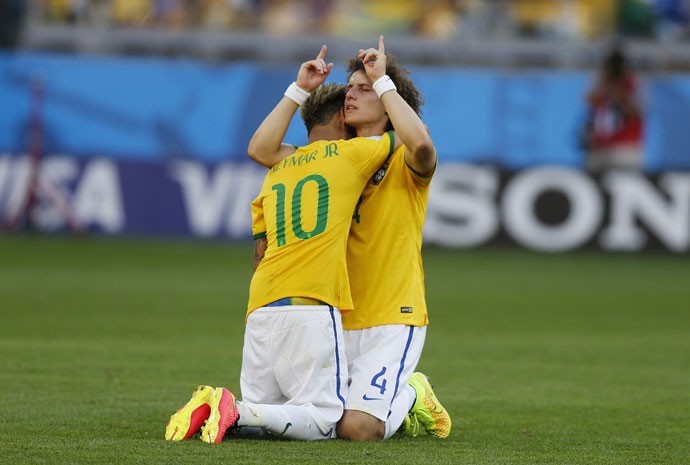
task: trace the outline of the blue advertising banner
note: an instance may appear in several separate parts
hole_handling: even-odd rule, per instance
[[[296,76],[297,66],[270,67],[251,63],[207,64],[186,60],[92,57],[19,53],[0,55],[0,153],[19,155],[28,153],[28,133],[32,112],[39,108],[45,154],[66,154],[79,158],[106,157],[118,160],[163,160],[182,157],[210,163],[246,161],[246,147],[251,135]],[[529,70],[509,71],[447,67],[420,67],[411,67],[411,76],[426,99],[422,115],[432,134],[442,162],[486,163],[512,170],[547,164],[575,167],[583,166],[583,156],[577,141],[586,111],[584,98],[594,75],[580,71]],[[690,129],[690,76],[683,75],[646,76],[642,81],[645,118],[644,168],[650,172],[690,169],[690,149],[685,141]],[[306,133],[299,118],[294,119],[285,141],[299,145],[306,142]],[[346,75],[342,66],[337,66],[329,79],[344,83]],[[38,83],[43,93],[37,105],[34,91]]]
[[[70,227],[88,232],[110,234],[182,236],[241,239],[251,238],[250,203],[258,193],[266,170],[254,164],[237,164],[229,163],[217,165],[182,159],[155,162],[93,158],[87,159],[63,156],[53,156],[36,165],[29,157],[0,157],[0,216],[5,226],[23,227],[29,222],[33,228],[48,232],[65,230]],[[32,191],[37,196],[33,207],[28,208],[26,203]],[[37,183],[31,183],[35,175]]]

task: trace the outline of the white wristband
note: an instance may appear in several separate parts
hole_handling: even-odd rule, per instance
[[[284,95],[295,102],[300,107],[307,99],[310,95],[310,93],[301,88],[294,81],[285,91]]]
[[[389,91],[397,89],[394,83],[388,75],[383,75],[374,82],[372,86],[380,99],[383,94]]]

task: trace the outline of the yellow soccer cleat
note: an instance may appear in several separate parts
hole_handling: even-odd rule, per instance
[[[419,433],[420,428],[420,424],[416,416],[410,413],[404,417],[403,422],[397,431],[396,434],[412,437],[417,437]]]
[[[206,422],[201,431],[201,440],[208,443],[220,443],[228,428],[235,424],[239,416],[235,396],[227,389],[223,387],[218,387],[211,393],[209,402],[210,408],[210,414]]]
[[[434,394],[433,389],[426,375],[416,372],[411,377],[408,383],[415,389],[417,396],[416,400],[410,412],[410,416],[414,416],[424,428],[429,435],[440,438],[446,438],[450,435],[451,427],[451,420],[450,416]]]
[[[194,435],[202,426],[209,416],[211,409],[209,403],[210,396],[214,389],[214,387],[202,385],[192,394],[192,398],[181,408],[177,412],[171,416],[165,432],[165,439],[171,441],[178,441],[185,440]]]

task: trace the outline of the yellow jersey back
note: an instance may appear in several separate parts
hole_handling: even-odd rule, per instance
[[[319,141],[300,148],[268,171],[258,197],[252,202],[253,232],[255,239],[265,235],[267,242],[266,252],[251,281],[249,293],[248,312],[280,299],[288,297],[305,297],[320,300],[345,312],[353,309],[346,263],[346,245],[353,212],[362,191],[368,180],[390,155],[394,140],[391,132],[379,138],[358,138],[334,141]]]

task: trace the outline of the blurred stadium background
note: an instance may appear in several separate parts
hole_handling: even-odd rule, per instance
[[[245,157],[249,137],[295,76],[298,65],[326,43],[335,68],[331,80],[345,81],[344,61],[384,33],[387,47],[410,71],[427,102],[422,111],[438,149],[440,165],[432,184],[425,230],[425,263],[431,324],[420,368],[429,373],[455,422],[453,437],[441,446],[431,440],[395,440],[382,444],[233,443],[233,459],[245,463],[577,463],[638,464],[687,463],[690,393],[690,261],[690,0],[272,0],[0,0],[0,316],[0,435],[4,446],[0,463],[218,463],[228,460],[228,448],[206,448],[197,441],[172,448],[161,439],[165,421],[199,382],[238,387],[244,309],[251,270],[250,204],[265,172]],[[581,134],[588,115],[586,97],[603,58],[613,45],[622,45],[639,79],[644,120],[643,158],[638,170],[587,172]],[[301,121],[294,119],[286,140],[297,145],[307,140]]]
[[[249,236],[249,201],[258,189],[263,170],[248,162],[245,151],[250,135],[294,76],[298,63],[311,57],[323,42],[329,45],[329,59],[336,63],[332,80],[344,81],[344,62],[360,47],[370,46],[382,32],[389,47],[409,69],[426,99],[423,117],[432,132],[443,165],[432,189],[425,240],[429,243],[461,248],[506,241],[536,250],[563,251],[586,247],[632,251],[655,247],[674,252],[687,252],[690,242],[687,134],[690,130],[690,22],[688,0],[451,0],[424,2],[417,0],[338,1],[166,0],[5,0],[2,4],[2,51],[0,57],[0,210],[6,230],[27,225],[43,231],[84,230],[112,235],[182,236],[246,240]],[[592,176],[586,172],[581,136],[589,111],[585,98],[603,58],[614,45],[623,47],[638,78],[645,127],[640,171]],[[296,145],[307,141],[301,121],[295,119],[286,139]]]

